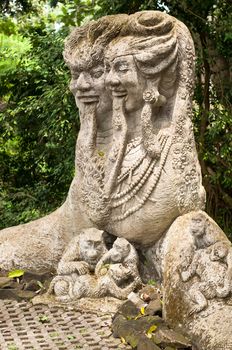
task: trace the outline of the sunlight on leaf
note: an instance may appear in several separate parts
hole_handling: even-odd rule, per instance
[[[24,270],[13,270],[9,272],[8,275],[9,278],[16,278],[20,277],[24,275]]]
[[[157,327],[156,325],[152,325],[148,330],[146,333],[146,335],[148,338],[152,338],[152,333],[156,331]]]
[[[127,344],[126,340],[122,337],[120,337],[122,344]]]

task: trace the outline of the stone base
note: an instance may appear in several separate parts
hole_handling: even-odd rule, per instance
[[[199,211],[189,213],[178,218],[169,229],[162,243],[160,251],[162,258],[164,301],[164,316],[166,320],[172,327],[180,329],[189,335],[194,345],[200,350],[232,350],[232,337],[231,333],[232,317],[232,300],[231,283],[232,251],[231,244],[223,232],[211,218],[205,212]]]
[[[50,295],[44,294],[43,295],[39,295],[32,299],[32,304],[34,305],[43,304],[51,306],[55,306],[60,307],[67,309],[74,310],[88,311],[100,313],[112,314],[116,313],[121,305],[122,305],[123,301],[117,299],[112,297],[107,297],[95,299],[91,298],[84,298],[74,301],[72,301],[68,303],[63,303],[59,302],[55,299],[54,295]]]

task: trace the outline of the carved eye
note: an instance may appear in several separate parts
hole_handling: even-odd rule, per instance
[[[128,66],[126,65],[122,65],[119,67],[119,71],[125,72],[128,71]]]
[[[97,71],[92,71],[91,76],[92,74],[92,77],[96,78],[100,78],[104,72],[103,70],[95,70]]]
[[[129,69],[128,64],[125,62],[117,62],[115,66],[115,70],[118,72],[127,72]]]

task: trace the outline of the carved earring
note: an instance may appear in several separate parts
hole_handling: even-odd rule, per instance
[[[160,94],[159,93],[157,89],[148,89],[144,91],[143,96],[143,100],[148,103],[152,104],[156,106],[161,106],[165,104],[166,102],[166,97]]]
[[[152,104],[156,102],[158,99],[159,94],[157,90],[155,89],[149,89],[145,90],[143,94],[143,98],[145,102],[152,103]]]
[[[158,92],[158,88],[151,87],[144,91],[143,98],[145,103],[142,110],[141,115],[142,135],[142,139],[144,147],[148,153],[150,157],[158,159],[161,153],[161,147],[157,137],[156,131],[154,128],[152,121],[152,117],[153,113],[152,108],[154,106],[158,107],[164,105],[166,102],[166,98]],[[155,116],[154,117],[155,120]]]

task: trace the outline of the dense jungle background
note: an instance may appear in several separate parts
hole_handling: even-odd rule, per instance
[[[119,13],[132,13],[142,10],[157,10],[165,11],[181,20],[189,27],[195,42],[197,58],[196,65],[196,86],[194,100],[194,125],[199,157],[202,169],[204,185],[207,191],[207,211],[232,239],[232,51],[232,0],[141,0],[46,0],[0,0],[0,228],[25,222],[39,217],[53,210],[60,205],[65,198],[74,172],[74,153],[75,143],[79,128],[78,112],[75,106],[74,99],[68,89],[70,74],[63,61],[62,54],[64,40],[73,26],[79,25],[104,15]]]

